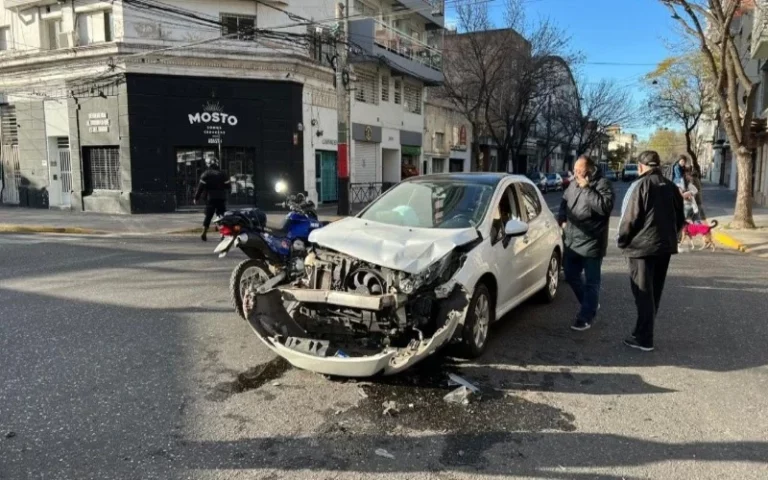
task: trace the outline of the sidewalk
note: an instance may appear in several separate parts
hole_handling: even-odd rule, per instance
[[[703,208],[709,220],[717,220],[719,226],[712,234],[716,242],[728,247],[754,254],[763,258],[768,258],[768,208],[762,207],[753,207],[753,215],[755,223],[758,228],[754,230],[731,230],[729,225],[733,218],[736,193],[718,185],[705,183],[702,191]]]
[[[61,233],[84,234],[143,234],[200,233],[202,226],[203,212],[194,210],[163,214],[118,215],[24,208],[8,206],[0,206],[0,233]],[[318,208],[319,220],[332,221],[339,219],[335,214],[335,207]],[[272,212],[267,215],[270,223],[279,223],[285,216],[287,211],[282,212]]]

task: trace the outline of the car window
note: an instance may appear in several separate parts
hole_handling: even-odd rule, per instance
[[[513,218],[520,220],[520,210],[518,204],[517,199],[511,186],[505,188],[504,192],[498,204],[495,208],[491,230],[491,238],[494,243],[501,241],[504,237],[504,229],[508,221]]]
[[[540,215],[542,211],[542,207],[537,189],[534,186],[527,183],[519,183],[518,185],[523,201],[523,209],[526,213],[528,222],[532,221]]]

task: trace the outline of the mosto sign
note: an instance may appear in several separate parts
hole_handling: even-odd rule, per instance
[[[234,115],[230,115],[223,112],[223,107],[217,103],[209,103],[204,106],[203,112],[188,114],[189,121],[191,125],[201,123],[210,124],[210,123],[234,126],[238,125],[238,118]]]
[[[204,126],[203,135],[206,137],[209,144],[222,144],[226,133],[225,127],[229,126],[233,127],[238,125],[239,121],[237,116],[225,113],[223,107],[217,102],[208,102],[203,107],[203,111],[192,114],[188,114],[188,118],[190,125],[194,125],[198,124]]]

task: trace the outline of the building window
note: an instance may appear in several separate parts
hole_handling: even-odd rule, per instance
[[[389,100],[390,84],[390,80],[388,75],[383,75],[381,81],[382,81],[381,100],[384,102],[388,102]]]
[[[88,13],[78,14],[77,19],[77,25],[79,45],[86,45],[95,44],[113,41],[113,18],[111,10],[104,10]]]
[[[394,103],[399,105],[402,104],[402,83],[401,81],[396,79],[394,83]]]
[[[380,10],[374,7],[367,4],[360,0],[354,0],[353,6],[353,10],[355,14],[360,15],[367,17],[372,17],[376,18],[380,16]]]
[[[251,16],[224,14],[221,15],[222,31],[222,35],[230,39],[234,39],[242,41],[253,41],[255,38],[256,16]]]
[[[10,49],[10,27],[0,27],[0,51],[5,51]]]
[[[311,56],[318,64],[333,68],[332,59],[335,54],[335,41],[326,33],[316,33],[314,27],[310,27],[311,31],[308,35],[311,35],[310,54]]]
[[[4,145],[18,145],[18,126],[15,106],[11,105],[0,105],[0,143]]]
[[[435,134],[434,141],[434,149],[440,151],[438,150],[443,150],[445,145],[445,138],[444,133],[440,132],[436,132]]]
[[[87,147],[83,149],[83,161],[85,173],[86,187],[86,191],[103,190],[120,190],[120,170],[119,147]]]
[[[52,19],[44,21],[45,31],[46,37],[43,44],[45,46],[50,50],[55,50],[66,46],[60,44],[60,38],[62,31],[62,19]]]
[[[378,94],[377,90],[378,82],[378,76],[374,73],[361,69],[357,71],[357,81],[355,87],[355,98],[358,102],[373,104],[378,104]]]
[[[422,108],[422,91],[421,87],[406,83],[404,87],[404,93],[405,101],[404,106],[406,111],[416,114],[421,114]]]

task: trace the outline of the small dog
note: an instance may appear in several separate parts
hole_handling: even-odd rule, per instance
[[[687,222],[682,231],[681,244],[687,239],[689,240],[691,249],[694,249],[693,237],[699,236],[703,236],[703,242],[700,249],[702,250],[708,247],[713,251],[715,251],[715,245],[712,238],[712,230],[718,226],[718,222],[714,219],[711,224]]]

